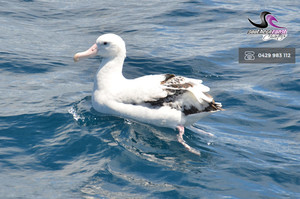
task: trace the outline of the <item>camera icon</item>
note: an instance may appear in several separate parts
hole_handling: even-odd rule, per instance
[[[255,53],[254,51],[245,51],[244,53],[245,57],[244,55],[244,60],[251,60],[249,61],[254,60],[255,60],[255,55],[254,57]]]

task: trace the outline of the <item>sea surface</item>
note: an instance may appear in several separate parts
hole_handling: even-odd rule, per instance
[[[0,2],[0,199],[86,198],[224,198],[300,198],[300,67],[299,63],[300,1],[261,1],[247,0],[243,1],[187,0],[149,1],[77,0],[71,1],[49,0],[13,0]],[[112,32],[119,35],[126,41],[127,55],[124,66],[124,77],[132,78],[150,74],[172,73],[202,80],[211,90],[210,94],[226,109],[206,117],[194,124],[194,129],[187,129],[184,138],[189,145],[201,152],[199,156],[188,151],[177,140],[177,130],[158,127],[98,113],[91,107],[91,96],[94,76],[100,63],[100,57],[88,59],[78,63],[73,63],[73,55],[90,47],[99,35]],[[238,64],[238,51],[239,47],[296,47],[296,64]],[[279,22],[273,22],[288,29],[288,37],[282,41],[263,41],[260,35],[248,35],[247,30],[256,28],[249,23],[248,18],[259,24],[261,11],[269,11]],[[198,133],[204,131],[215,135],[211,136]]]

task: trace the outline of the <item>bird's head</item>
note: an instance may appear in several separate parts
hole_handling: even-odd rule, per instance
[[[102,35],[97,39],[95,44],[93,45],[87,50],[83,52],[76,53],[74,57],[74,61],[76,62],[82,59],[95,56],[98,54],[102,57],[105,58],[123,57],[124,59],[126,56],[126,50],[125,43],[121,37],[115,34],[109,33],[110,34],[106,34]]]

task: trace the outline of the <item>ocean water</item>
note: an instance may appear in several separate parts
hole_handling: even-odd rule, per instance
[[[223,1],[157,1],[79,1],[12,0],[0,2],[0,198],[200,198],[300,198],[300,88],[299,43],[300,30],[299,21],[300,3],[296,1]],[[195,130],[186,130],[184,138],[188,144],[201,152],[201,157],[189,152],[177,141],[176,130],[157,127],[107,115],[96,113],[91,106],[91,95],[94,75],[100,62],[99,58],[88,59],[79,63],[74,63],[72,58],[75,53],[86,49],[93,44],[98,36],[110,32],[119,34],[127,43],[127,56],[124,67],[124,74],[128,79],[150,74],[171,73],[204,80],[205,85],[209,86],[215,99],[223,104],[225,111],[215,113],[197,122],[194,128],[214,134],[213,137],[200,134]],[[296,47],[296,64],[238,64],[238,51],[239,47]],[[247,31],[254,28],[248,21],[248,17],[258,23],[260,13],[265,10],[271,12],[278,20],[277,24],[288,28],[288,37],[282,41],[262,41],[261,35],[247,35]]]

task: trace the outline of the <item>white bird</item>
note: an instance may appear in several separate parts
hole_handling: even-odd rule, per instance
[[[99,112],[131,119],[142,122],[164,127],[176,128],[179,130],[178,141],[186,147],[189,151],[198,154],[200,153],[193,149],[183,140],[184,126],[188,126],[194,123],[208,113],[222,110],[221,103],[215,102],[213,98],[207,93],[210,89],[206,86],[202,84],[202,80],[195,79],[179,76],[172,74],[150,75],[144,76],[134,79],[126,79],[122,73],[123,65],[126,55],[125,43],[120,36],[113,34],[106,34],[99,36],[94,45],[84,52],[76,53],[74,57],[75,62],[85,58],[94,56],[98,54],[103,58],[95,77],[92,98],[92,105],[95,110]]]

